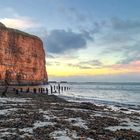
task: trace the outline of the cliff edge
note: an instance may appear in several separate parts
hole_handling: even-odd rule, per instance
[[[36,36],[23,32],[22,31],[10,28],[7,28],[4,24],[0,23],[0,81],[3,81],[5,78],[5,74],[6,70],[9,70],[11,74],[11,78],[14,84],[20,81],[20,82],[25,84],[29,83],[34,84],[41,84],[48,81],[48,78],[45,66],[45,52],[43,48],[43,43],[41,39]]]

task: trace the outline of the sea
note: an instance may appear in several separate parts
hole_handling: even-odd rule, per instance
[[[58,83],[51,83],[48,85],[44,85],[40,86],[30,87],[30,89],[33,88],[47,88],[49,93],[50,95],[51,93],[51,85],[53,88],[53,94],[54,94],[69,101],[80,102],[88,102],[93,103],[99,105],[105,105],[114,107],[124,107],[134,109],[140,112],[140,83],[134,82],[123,83],[121,82],[116,83],[112,82],[70,82],[66,83],[60,83],[60,87],[63,87],[63,90],[60,91],[60,95],[58,92],[58,88],[57,90]],[[64,87],[68,87],[68,90],[64,90]],[[55,85],[55,89],[54,91],[54,87]],[[27,88],[26,86],[25,89]]]
[[[138,111],[140,108],[140,83],[133,82],[123,83],[104,82],[69,82],[71,83],[65,83],[60,85],[63,86],[67,86],[71,89],[61,92],[59,96],[69,101],[82,102],[89,102],[98,104],[109,105],[122,106],[120,105],[132,107],[137,109]]]

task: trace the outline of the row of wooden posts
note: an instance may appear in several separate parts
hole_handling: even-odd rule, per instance
[[[42,93],[49,94],[49,89],[47,88],[42,88],[44,87],[38,88],[33,88],[27,87],[29,88],[25,89],[21,87],[22,88],[13,88],[13,89],[16,93],[16,94],[24,92],[27,93],[31,92],[36,93]],[[66,86],[60,86],[60,84],[56,85],[50,85],[50,94],[57,93],[61,94],[59,93],[70,90],[70,87]]]

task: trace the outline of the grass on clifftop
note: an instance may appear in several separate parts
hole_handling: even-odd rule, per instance
[[[9,30],[18,34],[25,35],[23,36],[31,37],[41,40],[38,36],[33,35],[20,30],[11,28],[8,28]]]
[[[25,32],[17,29],[11,28],[6,27],[3,23],[0,22],[0,28],[7,29],[12,32],[14,32],[18,34],[20,34],[27,37],[31,37],[41,40],[39,37]]]

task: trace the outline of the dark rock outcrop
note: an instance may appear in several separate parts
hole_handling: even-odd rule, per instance
[[[6,26],[1,23],[0,24],[0,81],[4,80],[5,78],[5,74],[6,70],[9,70],[11,73],[12,81],[15,83],[20,80],[20,82],[25,83],[35,83],[35,84],[39,83],[39,84],[44,82],[48,80],[47,74],[45,66],[45,53],[43,47],[43,43],[40,38],[37,37],[21,31],[15,29],[4,27]]]

